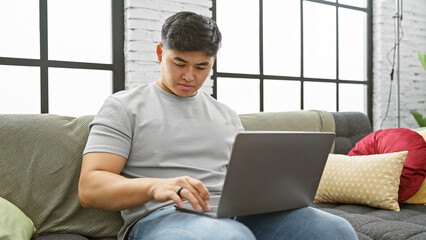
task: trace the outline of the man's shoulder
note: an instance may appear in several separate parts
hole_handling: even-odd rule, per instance
[[[150,87],[151,87],[152,83],[145,83],[129,89],[122,90],[113,94],[112,96],[116,98],[125,98],[132,95],[139,94],[146,91],[149,91]]]
[[[201,94],[206,102],[207,102],[213,106],[221,110],[222,111],[227,111],[225,112],[230,113],[234,114],[235,112],[234,110],[227,105],[223,103],[212,97],[209,93],[205,92],[201,92]]]
[[[140,99],[140,96],[146,96],[152,89],[152,83],[147,83],[135,87],[117,92],[111,95],[110,97],[123,103],[130,103],[134,101],[135,100]]]

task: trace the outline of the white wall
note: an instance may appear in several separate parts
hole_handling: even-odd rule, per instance
[[[144,83],[148,83],[157,80],[160,74],[160,66],[155,53],[156,45],[161,39],[161,29],[162,25],[167,18],[175,13],[182,11],[192,11],[210,17],[212,16],[212,12],[209,10],[212,6],[212,0],[125,0],[125,60],[126,78],[125,83],[126,89],[128,89]],[[202,90],[212,94],[213,80],[207,80],[204,85]]]
[[[418,57],[417,52],[426,53],[426,0],[403,0],[403,19],[401,22],[404,34],[400,46],[400,127],[411,128],[416,128],[419,126],[410,113],[410,110],[416,110],[426,116],[426,73],[421,64]],[[374,0],[373,3],[373,108],[373,126],[375,130],[379,129],[381,123],[384,118],[386,111],[390,86],[390,79],[391,65],[387,59],[387,53],[393,47],[395,39],[393,17],[396,11],[395,0]],[[395,73],[392,90],[391,102],[388,115],[383,124],[383,129],[397,127],[396,100],[396,75]]]

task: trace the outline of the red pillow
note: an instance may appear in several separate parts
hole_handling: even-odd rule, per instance
[[[398,194],[398,202],[403,202],[410,198],[418,191],[424,180],[426,175],[426,143],[422,136],[416,132],[405,128],[396,128],[394,129],[389,129],[376,131],[368,135],[357,143],[353,149],[347,154],[351,156],[356,155],[365,155],[389,153],[395,152],[406,151],[408,150],[408,154],[405,162],[400,180],[400,186]]]

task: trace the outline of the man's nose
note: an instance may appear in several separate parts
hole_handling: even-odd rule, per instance
[[[192,68],[188,68],[183,74],[182,76],[184,80],[189,82],[194,80],[195,78],[193,70],[194,71]]]

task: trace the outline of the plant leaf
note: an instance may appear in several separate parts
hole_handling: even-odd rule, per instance
[[[413,110],[410,111],[413,116],[421,128],[422,127],[426,127],[426,117],[422,117],[424,116],[418,112],[417,112]]]
[[[420,52],[418,52],[418,54],[420,61],[422,64],[424,69],[426,70],[426,55],[425,55]]]

